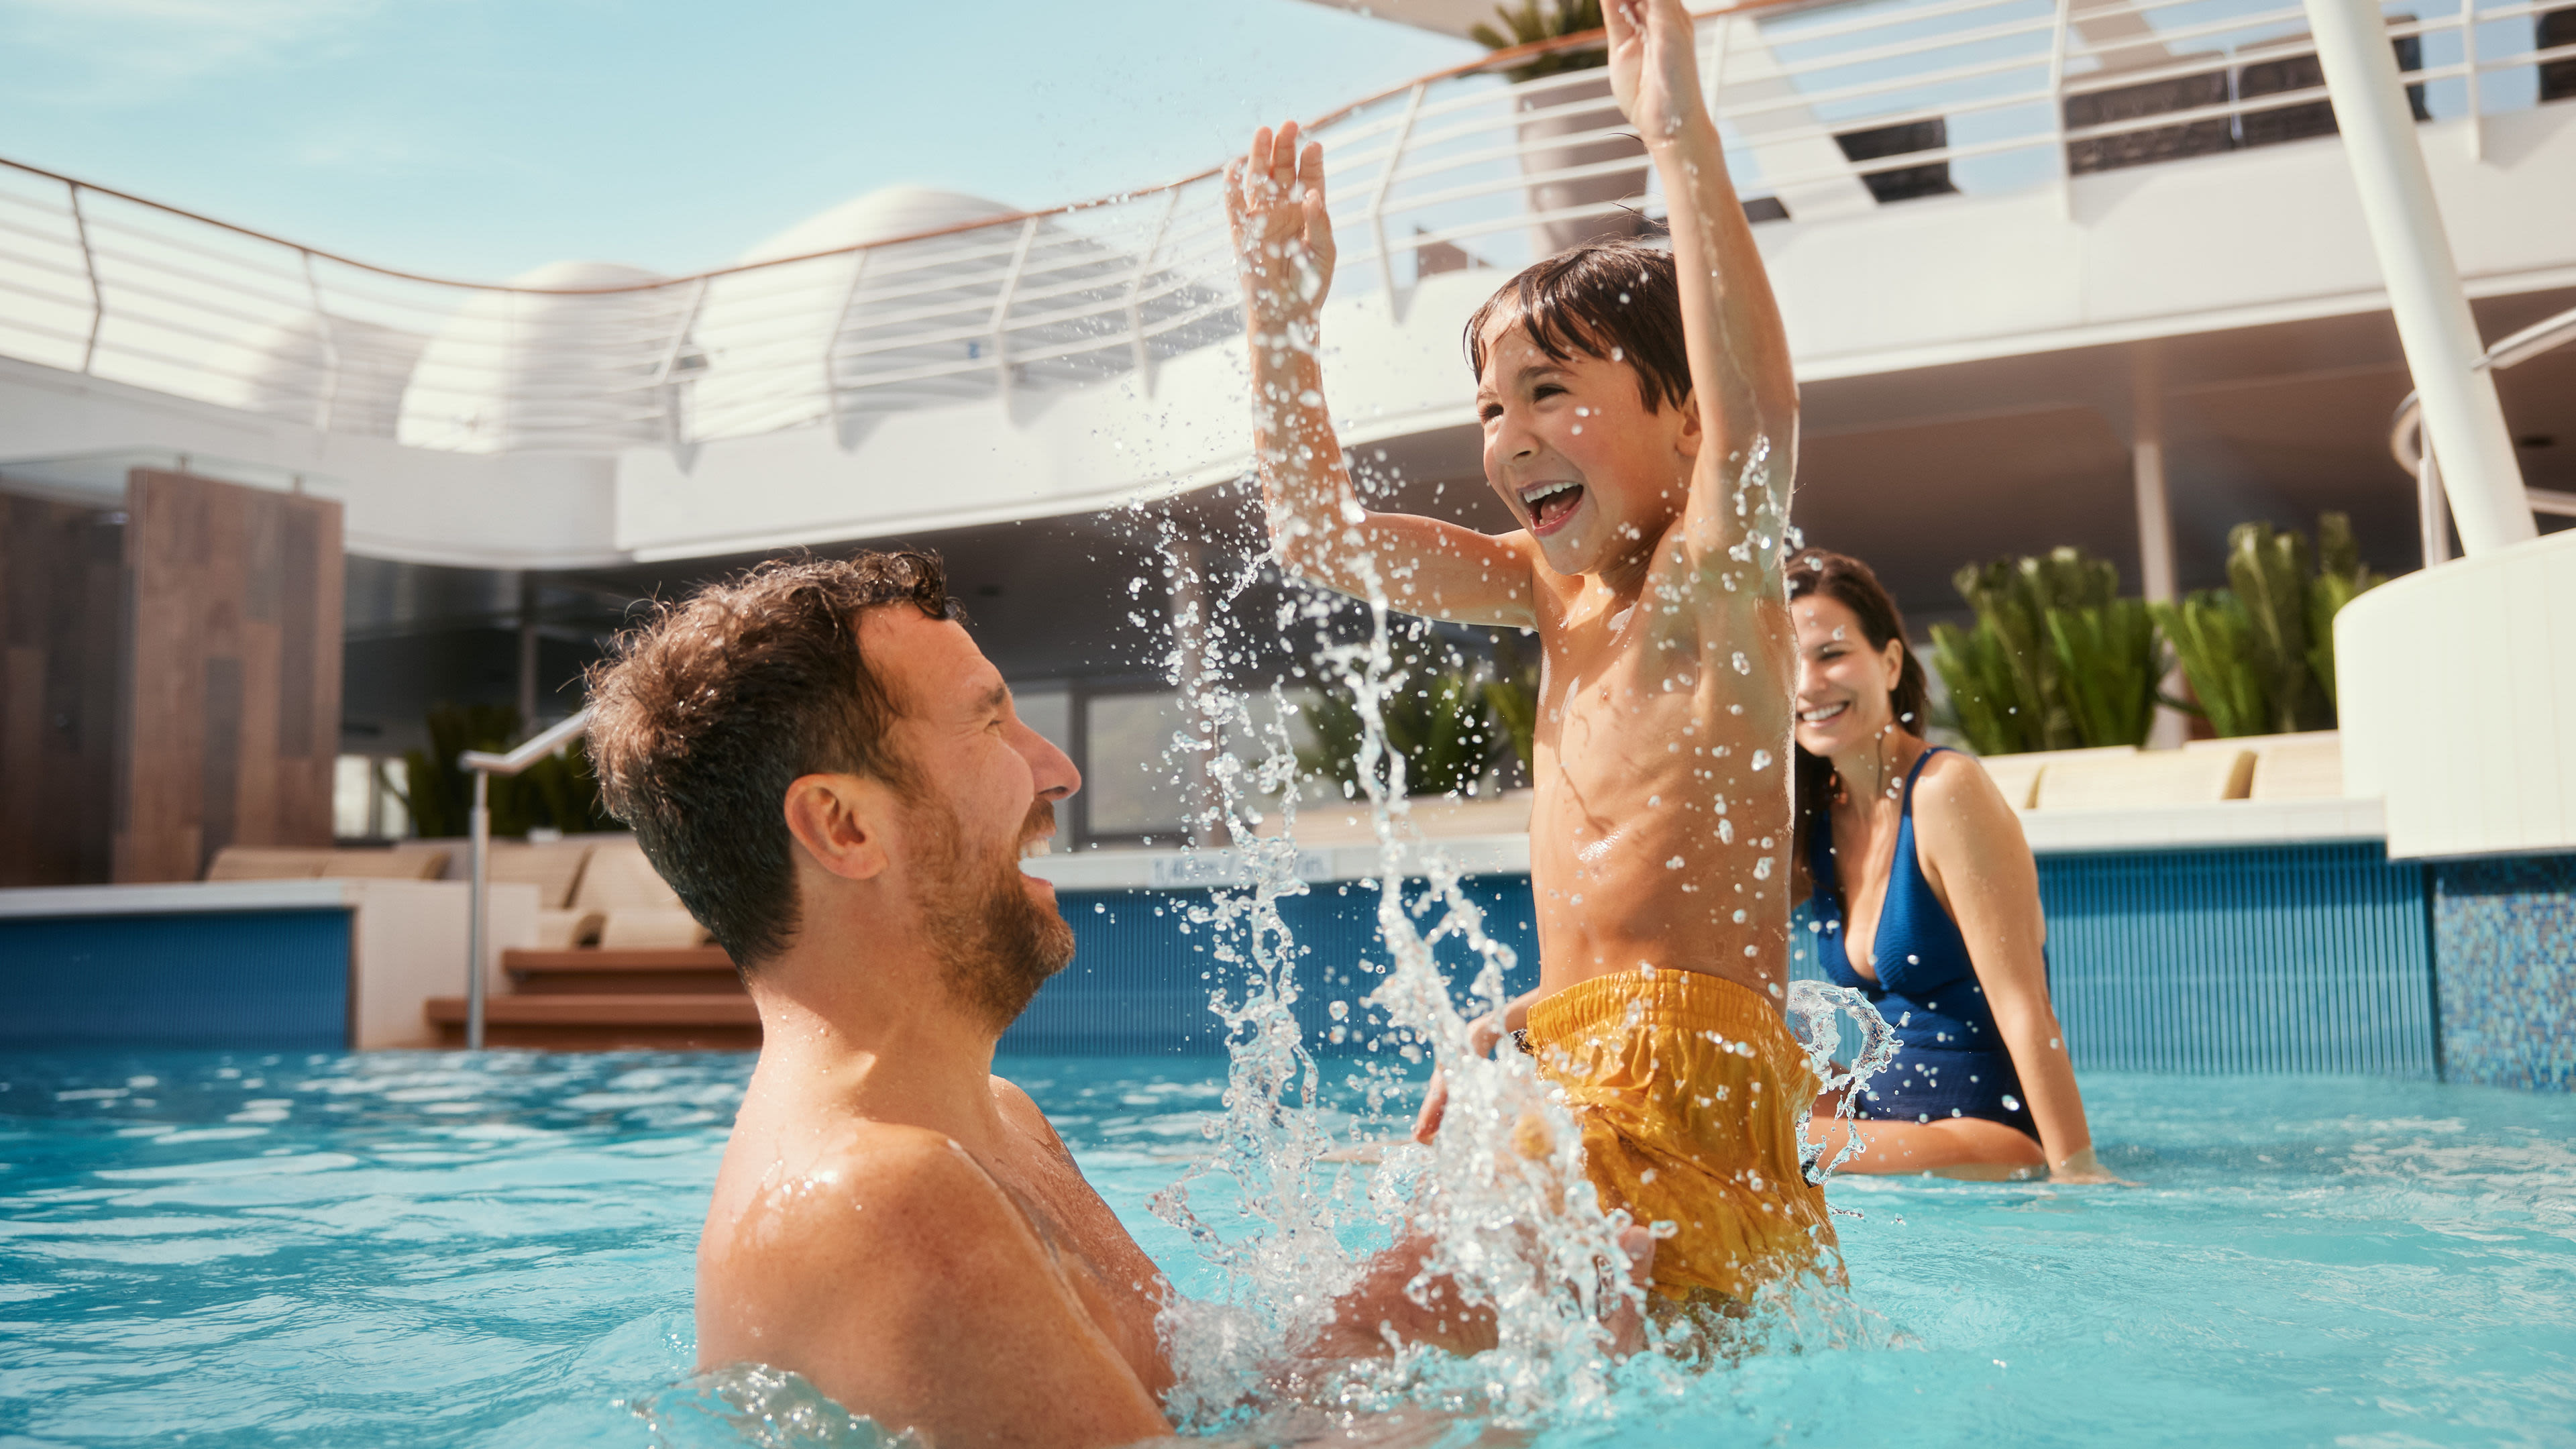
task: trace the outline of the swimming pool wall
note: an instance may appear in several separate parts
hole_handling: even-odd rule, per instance
[[[211,1046],[277,1050],[341,1050],[351,1041],[351,911],[344,908],[247,910],[187,914],[87,915],[0,919],[0,1049],[81,1045]]]
[[[2203,1074],[2305,1073],[2458,1080],[2550,1090],[2570,1087],[2576,957],[2576,856],[2445,863],[2391,862],[2373,841],[2305,845],[2060,853],[2040,856],[2041,890],[2051,929],[2051,987],[2079,1068]],[[1204,929],[1182,934],[1183,913],[1208,899],[1201,889],[1063,892],[1079,955],[1004,1040],[1005,1051],[1211,1055],[1222,1047],[1207,995],[1219,979]],[[1327,883],[1282,907],[1303,952],[1299,1021],[1326,1054],[1365,1051],[1377,1022],[1357,1001],[1374,983],[1351,964],[1382,957],[1374,928],[1375,889],[1362,883]],[[1535,982],[1527,877],[1494,874],[1469,881],[1493,935],[1519,954],[1513,989]],[[1332,1000],[1352,1004],[1341,1042],[1329,1040]],[[1811,953],[1800,950],[1793,974],[1815,976]],[[1459,969],[1465,954],[1444,950],[1443,963]]]
[[[2051,983],[2078,1067],[2152,1072],[2371,1075],[2562,1091],[2576,1085],[2576,855],[2391,863],[2375,841],[2042,853],[2038,868],[2051,930]],[[173,916],[0,917],[0,1049],[105,1042],[333,1050],[351,1045],[350,912],[283,909]],[[1215,1056],[1224,1048],[1210,993],[1235,977],[1220,966],[1209,931],[1187,919],[1211,899],[1205,887],[1059,891],[1079,952],[1003,1039],[1006,1052]],[[1296,1016],[1325,1055],[1397,1049],[1362,999],[1377,981],[1359,963],[1384,963],[1372,883],[1322,880],[1280,906],[1300,951]],[[1506,985],[1516,992],[1536,983],[1528,877],[1496,872],[1467,880],[1490,933],[1518,956]],[[1439,954],[1453,974],[1471,968],[1469,954],[1453,940]],[[1815,974],[1803,951],[1796,974]]]
[[[2445,1078],[2484,1085],[2562,1091],[2576,1087],[2576,853],[2443,862],[2433,867],[2432,914],[2439,961],[2439,998]]]

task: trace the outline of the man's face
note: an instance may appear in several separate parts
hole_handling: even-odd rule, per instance
[[[1634,365],[1575,353],[1561,361],[1546,355],[1517,323],[1498,321],[1489,329],[1477,396],[1487,480],[1538,544],[1549,566],[1564,574],[1592,574],[1662,538],[1685,504],[1697,447],[1686,407],[1647,408]]]
[[[1047,977],[1062,969],[1073,956],[1072,932],[1056,906],[1054,886],[1019,869],[1054,834],[1053,805],[1079,789],[1079,775],[1066,755],[1019,720],[1000,675],[956,622],[927,619],[908,605],[872,609],[860,620],[860,642],[900,710],[891,741],[910,766],[917,795],[907,803],[901,828],[901,863],[913,899],[961,1001],[1001,1028],[1015,1018]]]

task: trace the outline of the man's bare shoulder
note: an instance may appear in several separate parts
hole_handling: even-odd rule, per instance
[[[941,1133],[895,1123],[845,1123],[803,1160],[731,1163],[751,1180],[721,1180],[697,1253],[701,1359],[710,1364],[754,1360],[801,1368],[811,1340],[867,1324],[899,1337],[905,1323],[944,1312],[951,1284],[962,1273],[1052,1272],[1045,1247],[1006,1192],[964,1149]]]
[[[936,1266],[967,1252],[989,1255],[999,1246],[1019,1248],[1035,1259],[1044,1249],[1003,1188],[958,1144],[939,1132],[901,1124],[861,1121],[841,1124],[804,1160],[728,1163],[727,1176],[739,1168],[751,1181],[721,1182],[700,1251],[701,1287],[775,1303],[859,1287],[870,1298],[900,1297],[913,1283],[936,1284]],[[886,1273],[890,1260],[922,1264],[924,1273]]]
[[[851,1126],[798,1171],[764,1170],[754,1191],[736,1200],[720,1182],[717,1208],[701,1244],[697,1315],[701,1366],[759,1362],[798,1372],[837,1402],[888,1425],[921,1427],[937,1442],[1117,1444],[1164,1431],[1156,1404],[1101,1332],[1036,1229],[998,1182],[961,1147],[938,1132],[865,1121]]]
[[[1042,1110],[1026,1091],[1001,1076],[994,1075],[989,1078],[990,1087],[997,1106],[1006,1120],[1053,1146],[1060,1152],[1069,1153],[1060,1136]]]

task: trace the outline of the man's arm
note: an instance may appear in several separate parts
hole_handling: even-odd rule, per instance
[[[839,1169],[812,1173],[794,1191],[773,1191],[700,1256],[701,1365],[755,1360],[797,1372],[844,1406],[891,1430],[918,1428],[936,1445],[1119,1445],[1171,1432],[1156,1403],[1092,1318],[1024,1214],[963,1150],[933,1133],[905,1131],[847,1156]]]
[[[1257,132],[1248,156],[1228,170],[1227,199],[1245,290],[1255,418],[1255,449],[1274,549],[1284,566],[1302,578],[1364,599],[1377,594],[1407,613],[1466,623],[1535,627],[1530,558],[1521,536],[1497,538],[1436,519],[1368,510],[1358,501],[1325,405],[1318,354],[1318,313],[1331,280],[1334,250],[1325,200],[1321,146],[1309,144],[1300,157],[1294,122],[1275,136],[1266,128]]]
[[[1795,456],[1797,396],[1785,332],[1757,245],[1727,171],[1719,132],[1701,96],[1691,17],[1680,0],[1609,0],[1605,7],[1614,97],[1646,142],[1665,191],[1695,405],[1704,431],[1679,535],[1680,564],[1705,587],[1722,587],[1718,576],[1732,574],[1741,594],[1767,593],[1778,575]],[[1744,547],[1755,534],[1768,541]]]

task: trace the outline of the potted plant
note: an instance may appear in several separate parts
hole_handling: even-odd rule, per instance
[[[1586,75],[1607,65],[1607,48],[1554,49],[1503,68],[1502,75],[1516,85],[1558,75],[1573,78],[1520,93],[1516,107],[1520,112],[1559,112],[1521,121],[1517,128],[1521,168],[1534,179],[1527,191],[1533,214],[1608,206],[1642,197],[1649,171],[1644,142],[1629,133],[1562,144],[1560,138],[1624,125],[1606,74]],[[1496,6],[1504,30],[1481,24],[1470,30],[1471,38],[1497,51],[1599,31],[1604,27],[1600,0],[1523,0],[1519,7]],[[1632,212],[1615,211],[1536,222],[1530,232],[1536,255],[1544,257],[1594,239],[1642,235],[1643,219]],[[1568,170],[1622,161],[1635,164],[1591,175],[1555,179]]]
[[[1932,660],[1946,686],[1952,723],[1980,755],[2143,743],[2153,720],[2156,683],[2168,667],[2146,604],[2119,596],[2116,567],[2065,546],[2046,555],[1962,568],[1953,583],[1977,615],[1973,629],[1934,625]]]

